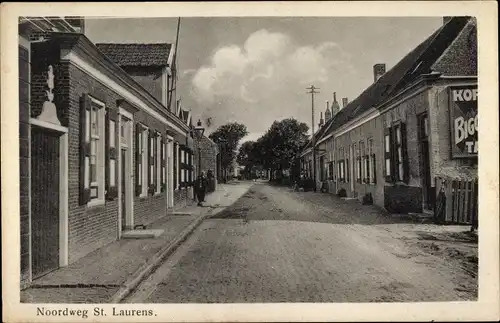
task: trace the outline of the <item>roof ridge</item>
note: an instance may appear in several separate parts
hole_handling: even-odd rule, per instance
[[[400,78],[394,85],[392,89],[388,94],[392,94],[393,92],[404,78],[407,76],[408,72],[409,71],[413,68],[417,62],[420,62],[421,58],[423,55],[431,46],[436,39],[438,35],[442,32],[447,24],[444,24],[422,42],[418,45],[414,49],[412,52],[417,50],[420,46],[422,46],[427,42],[428,42],[426,47],[421,50],[421,51],[414,61],[412,65],[407,68],[405,72]],[[403,58],[400,62],[404,60],[405,57],[411,54],[411,52],[404,57]]]
[[[166,44],[171,45],[174,43],[168,42],[148,42],[144,43],[140,42],[123,42],[125,43],[119,42],[99,42],[94,44],[104,44],[123,45],[157,45]]]

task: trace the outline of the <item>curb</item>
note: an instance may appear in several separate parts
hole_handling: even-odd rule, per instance
[[[191,222],[174,240],[159,251],[144,265],[139,268],[119,289],[111,298],[107,303],[118,304],[131,294],[145,279],[161,266],[164,260],[169,256],[174,253],[181,244],[189,238],[189,237],[205,219],[208,219],[223,211],[228,206],[219,206],[210,208],[206,214],[202,215]]]
[[[195,230],[203,221],[213,215],[210,209],[209,212],[195,219],[169,244],[156,253],[148,262],[137,270],[111,298],[107,303],[119,303],[132,293],[131,292],[138,287],[141,282],[158,268],[162,264],[163,260],[172,254]]]

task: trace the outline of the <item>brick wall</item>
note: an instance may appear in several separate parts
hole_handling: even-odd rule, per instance
[[[92,207],[83,206],[79,205],[79,131],[79,99],[83,94],[88,93],[103,102],[111,109],[117,109],[117,100],[121,99],[115,92],[74,66],[67,66],[69,79],[68,113],[69,117],[69,259],[70,263],[91,252],[117,239],[118,233],[118,200],[106,201],[104,205]],[[147,224],[165,215],[166,205],[166,194],[161,194],[157,196],[149,196],[144,198],[134,197],[134,223]],[[142,122],[147,126],[160,131],[164,130],[161,123],[143,112],[138,112],[134,117],[136,122]],[[133,165],[135,166],[135,159]]]
[[[197,170],[200,169],[200,165],[198,165],[200,161],[199,157],[199,153],[201,153],[201,171],[205,171],[205,175],[209,169],[213,172],[215,178],[217,178],[217,160],[218,148],[216,144],[211,141],[211,140],[204,136],[199,143],[196,139],[194,142],[194,146],[193,150],[194,154],[194,163],[196,166]]]
[[[341,188],[345,189],[349,197],[356,197],[361,201],[364,195],[368,193],[372,194],[375,205],[384,206],[384,183],[383,170],[384,156],[382,119],[377,117],[350,131],[336,138],[334,147],[336,160],[339,160],[338,155],[339,148],[344,147],[344,159],[349,157],[349,172],[353,166],[355,170],[354,174],[349,174],[350,182],[346,183],[342,183],[337,180],[337,193]],[[368,152],[368,139],[373,138],[373,153],[375,154],[376,168],[375,176],[376,178],[376,184],[372,184],[358,183],[356,175],[357,168],[356,157],[351,164],[348,146],[356,143],[357,148],[359,145],[359,141],[362,140],[365,142],[365,151]],[[354,184],[354,191],[351,191],[351,180]],[[334,165],[335,172],[337,172],[337,165]]]
[[[116,109],[116,101],[120,99],[118,95],[71,64],[68,68],[69,74],[69,94],[68,103],[69,125],[69,181],[68,185],[69,193],[69,262],[71,263],[83,256],[117,239],[118,235],[118,200],[106,201],[104,205],[95,206],[90,208],[85,205],[79,205],[79,197],[80,185],[79,181],[80,163],[80,97],[87,93],[105,103],[108,107]]]
[[[420,157],[418,135],[418,120],[417,116],[425,112],[429,111],[429,104],[427,91],[425,91],[403,102],[398,106],[383,114],[384,128],[389,126],[392,122],[401,121],[406,123],[407,149],[409,161],[409,186],[421,186],[421,174]]]
[[[166,215],[167,189],[163,192],[152,196],[150,195],[144,197],[134,196],[134,225],[142,224],[147,225]],[[142,111],[139,111],[134,114],[134,122],[136,123],[140,122],[149,128],[162,133],[165,133],[165,128],[164,124],[148,114]],[[133,174],[135,174],[136,158],[135,126],[133,132],[133,144],[132,144],[134,153],[133,154]],[[133,184],[135,188],[135,182]]]
[[[429,111],[429,104],[427,90],[417,95],[406,100],[381,116],[384,128],[389,126],[392,122],[399,121],[405,122],[406,126],[406,132],[409,180],[408,185],[396,185],[392,183],[386,183],[383,178],[384,188],[384,207],[390,211],[398,213],[417,212],[422,212],[422,196],[423,192],[422,187],[422,179],[421,158],[419,141],[418,116],[423,113]],[[382,163],[380,171],[384,172],[384,167]]]

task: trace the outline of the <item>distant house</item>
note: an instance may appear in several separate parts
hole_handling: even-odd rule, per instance
[[[316,134],[316,149],[326,154],[324,161],[330,174],[328,181],[329,191],[334,194],[343,188],[349,197],[361,199],[368,194],[372,195],[374,203],[392,212],[420,212],[434,209],[435,179],[440,176],[468,179],[477,179],[477,35],[475,18],[466,17],[447,17],[439,29],[398,62],[393,68],[385,72],[385,64],[376,64],[373,69],[374,82],[320,129]],[[302,152],[302,162],[305,172],[312,173],[311,144]],[[316,169],[321,174],[322,162],[317,162]],[[466,132],[463,125],[467,122],[470,126]],[[324,181],[324,176],[319,176],[318,181]]]

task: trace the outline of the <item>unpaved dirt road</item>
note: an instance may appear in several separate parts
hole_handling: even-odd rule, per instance
[[[205,221],[185,243],[148,279],[147,279],[126,302],[165,303],[194,302],[200,303],[279,302],[390,302],[475,300],[477,296],[477,240],[463,232],[467,227],[444,227],[407,223],[387,216],[374,207],[361,205],[355,201],[344,201],[328,194],[294,192],[287,188],[269,186],[264,183],[258,183],[233,205],[212,219]]]

